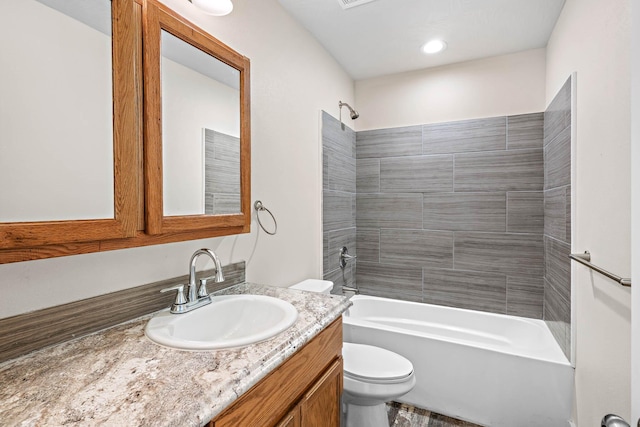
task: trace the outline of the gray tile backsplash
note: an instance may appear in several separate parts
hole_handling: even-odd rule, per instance
[[[454,265],[456,269],[479,271],[497,272],[516,277],[533,277],[537,278],[543,276],[544,262],[544,251],[542,235],[528,234],[493,233],[465,232],[456,232],[454,244],[455,260]]]
[[[453,155],[439,155],[435,156],[414,156],[395,158],[380,158],[380,191],[396,193],[401,192],[425,193],[428,192],[445,192],[453,190]]]
[[[449,268],[453,268],[453,233],[445,231],[389,229],[380,229],[380,263],[399,266],[415,266]]]
[[[323,278],[334,282],[333,293],[342,293],[342,286],[355,286],[355,267],[351,262],[344,270],[339,267],[339,250],[345,245],[348,249],[350,255],[357,255],[356,234],[356,189],[357,185],[355,147],[356,135],[354,131],[325,112],[322,112],[323,183]]]
[[[356,139],[356,151],[358,159],[367,158],[395,157],[404,156],[414,156],[422,154],[422,126],[404,127],[357,132]]]
[[[506,313],[506,297],[507,287],[506,276],[498,274],[475,271],[432,269],[423,269],[424,284],[424,302],[433,304],[498,313]]]
[[[421,193],[379,193],[377,194],[358,194],[356,200],[356,226],[366,228],[404,228],[417,229],[422,228],[422,213],[423,197]]]
[[[544,214],[545,218],[544,231],[545,256],[544,293],[543,305],[544,319],[567,357],[570,358],[571,344],[571,266],[568,256],[571,250],[571,80],[569,77],[544,114]]]
[[[489,193],[449,193],[427,194],[423,195],[423,228],[430,230],[472,231],[506,232],[507,205],[505,192]]]
[[[394,264],[370,263],[358,261],[356,269],[356,282],[362,294],[369,295],[373,295],[422,302],[423,295],[422,288],[422,267],[412,267],[398,266]]]
[[[530,149],[528,150],[508,150],[455,155],[455,169],[454,188],[456,192],[485,191],[529,191],[542,190],[544,182],[543,161],[543,149]]]
[[[510,315],[540,319],[543,317],[544,284],[543,278],[519,277],[508,276],[507,279],[507,314]]]
[[[506,149],[506,117],[498,117],[494,118],[480,119],[423,125],[423,154],[443,154],[467,152],[502,150]]]
[[[204,189],[205,209],[204,214],[227,214],[240,212],[240,147],[239,138],[204,128],[204,154],[205,158],[204,165]]]
[[[535,113],[530,114],[511,116],[507,117],[507,149],[539,149],[543,147],[543,143],[544,129],[543,130],[544,113]]]
[[[444,123],[355,132],[355,188],[347,182],[352,175],[352,158],[335,158],[337,152],[347,154],[351,133],[346,131],[341,142],[338,121],[323,113],[324,148],[324,201],[325,263],[325,278],[345,284],[352,280],[364,294],[535,318],[546,318],[545,309],[550,300],[554,305],[549,308],[552,318],[565,320],[566,293],[557,289],[556,282],[566,279],[564,266],[544,257],[562,252],[567,248],[543,237],[547,226],[557,238],[570,235],[570,190],[561,191],[549,186],[565,180],[566,150],[563,137],[552,138],[545,130],[556,129],[562,132],[570,121],[560,102],[554,102],[554,111]],[[358,256],[354,271],[337,269],[337,250],[341,244],[353,245],[349,252]],[[347,197],[355,199],[355,224],[351,222],[348,210]],[[551,281],[556,287],[550,297],[545,292]],[[555,319],[555,330],[566,332]],[[555,121],[551,127],[546,121],[549,116]],[[545,265],[549,272],[549,280],[545,281]],[[548,161],[553,169],[544,173]],[[547,214],[552,222],[545,226]]]
[[[361,132],[356,135],[357,165],[356,244],[359,256],[356,266],[356,282],[363,293],[503,313],[542,318],[542,279],[544,267],[544,248],[542,235],[544,228],[543,113],[423,125],[420,132],[417,126]],[[392,274],[401,272],[409,277],[397,283]],[[523,280],[511,282],[510,299],[506,280],[513,276]],[[416,151],[421,136],[422,153]],[[413,284],[405,283],[409,279],[417,281]]]
[[[376,193],[380,192],[380,159],[358,159],[356,162],[356,168],[357,172],[356,177],[356,189],[357,193]]]
[[[544,199],[544,192],[507,192],[507,232],[514,233],[519,233],[542,234],[545,226],[545,215],[543,203]]]

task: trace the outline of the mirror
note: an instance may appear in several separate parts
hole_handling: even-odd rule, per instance
[[[22,0],[0,2],[0,142],[0,222],[25,222],[109,218],[114,218],[114,194],[112,94],[111,5],[109,0]]]
[[[163,216],[207,214],[227,214],[240,213],[240,71],[174,36],[169,32],[161,30],[161,76],[163,180]]]
[[[224,235],[250,231],[250,127],[249,60],[172,11],[156,0],[145,1],[144,51],[145,159],[145,232],[150,235],[202,231],[205,238],[215,230],[218,236],[225,229]]]
[[[134,108],[136,101],[134,54],[136,47],[134,0],[21,0],[0,2],[0,187],[0,250],[124,238],[134,236],[137,228],[138,186],[138,142],[139,122]],[[50,249],[38,255],[18,250],[16,256],[3,254],[2,261],[46,256],[54,250]],[[61,253],[90,250],[88,246],[81,249],[77,246],[55,249]]]

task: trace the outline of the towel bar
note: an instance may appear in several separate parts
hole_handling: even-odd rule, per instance
[[[586,266],[607,277],[617,282],[622,286],[631,287],[631,278],[622,278],[591,263],[591,256],[588,250],[582,254],[570,254],[569,257],[574,260]]]

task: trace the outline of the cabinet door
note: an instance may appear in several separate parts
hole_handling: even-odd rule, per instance
[[[301,427],[340,427],[341,406],[340,402],[343,386],[343,362],[341,357],[333,363],[333,364],[325,373],[304,396],[300,402]]]
[[[275,427],[300,427],[300,406],[296,404],[296,407],[289,412]]]

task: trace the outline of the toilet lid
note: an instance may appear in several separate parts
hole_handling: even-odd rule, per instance
[[[344,362],[344,374],[352,378],[363,380],[394,382],[405,379],[413,373],[413,365],[409,360],[398,354],[385,349],[374,346],[344,342],[342,351]]]

